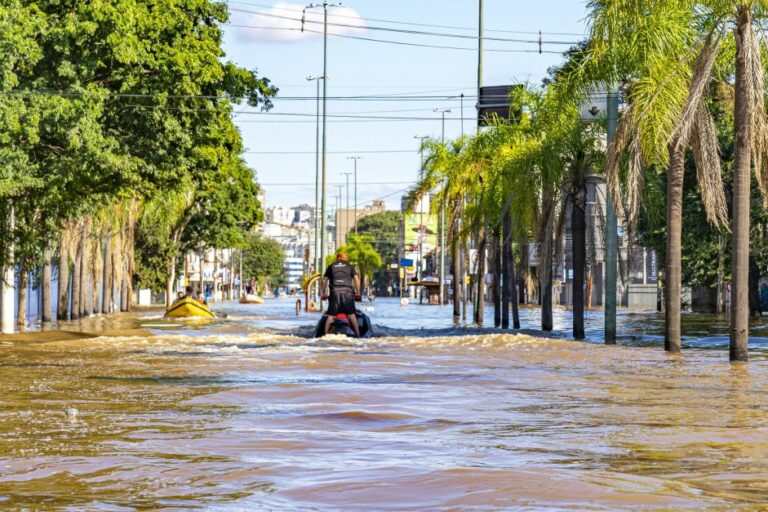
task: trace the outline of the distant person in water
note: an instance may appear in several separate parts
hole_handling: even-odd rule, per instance
[[[325,333],[327,334],[337,315],[342,313],[347,315],[356,336],[360,335],[356,314],[355,300],[360,300],[360,280],[354,268],[348,261],[347,255],[343,252],[339,251],[336,256],[336,261],[328,266],[324,274],[321,287],[323,293],[330,287],[330,292],[328,296],[329,303],[327,312],[328,316],[325,327]]]

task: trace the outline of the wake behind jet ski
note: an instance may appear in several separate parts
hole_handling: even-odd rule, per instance
[[[335,317],[329,329],[328,334],[339,334],[351,337],[357,337],[350,323],[347,315],[343,313],[339,313]],[[374,335],[372,324],[369,316],[360,310],[357,310],[356,317],[360,334],[359,338],[370,338]],[[325,335],[325,327],[329,314],[323,314],[317,324],[313,337],[319,338]]]

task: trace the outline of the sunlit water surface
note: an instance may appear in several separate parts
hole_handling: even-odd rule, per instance
[[[768,501],[768,371],[761,338],[753,339],[752,359],[748,365],[727,364],[727,321],[710,317],[685,317],[686,349],[682,357],[666,355],[660,348],[661,320],[654,314],[620,314],[620,346],[600,345],[601,313],[588,314],[589,344],[567,340],[569,313],[556,311],[557,337],[547,339],[450,327],[451,308],[417,307],[400,308],[396,301],[377,301],[371,314],[381,336],[363,341],[337,337],[315,340],[306,338],[317,315],[295,316],[293,301],[284,298],[253,307],[230,303],[214,306],[229,318],[207,323],[166,322],[158,312],[89,319],[60,326],[68,332],[108,333],[100,338],[54,332],[49,337],[0,342],[0,509],[62,510],[476,510],[757,509]],[[523,327],[537,327],[539,310],[523,309]],[[753,329],[758,336],[765,326],[758,322]]]

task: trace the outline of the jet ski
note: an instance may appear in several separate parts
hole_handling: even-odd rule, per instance
[[[346,314],[340,313],[336,317],[329,330],[329,334],[341,334],[350,337],[356,337],[353,329]],[[370,338],[374,335],[372,324],[368,315],[358,309],[356,315],[361,338]],[[319,338],[325,335],[324,330],[328,315],[324,313],[317,324],[313,337]]]

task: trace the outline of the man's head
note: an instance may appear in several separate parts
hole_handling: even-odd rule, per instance
[[[193,291],[193,290],[192,286],[188,286],[190,285],[186,286],[186,293],[192,293]]]
[[[338,251],[336,255],[336,260],[339,261],[348,261],[348,257],[347,254],[342,251]]]

